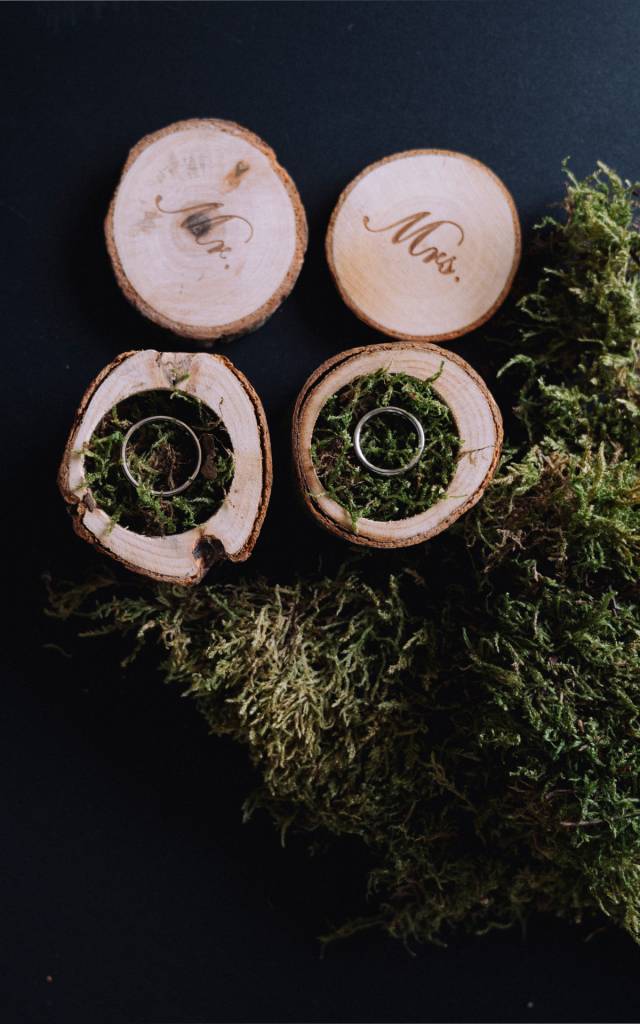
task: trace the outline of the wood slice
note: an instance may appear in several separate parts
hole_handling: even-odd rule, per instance
[[[60,490],[72,513],[74,528],[79,535],[133,571],[159,580],[182,584],[198,583],[215,560],[223,557],[237,563],[248,558],[259,534],[269,501],[272,479],[271,451],[267,423],[260,400],[247,379],[225,357],[206,353],[164,353],[146,350],[123,353],[101,372],[84,395],[66,446],[58,476]],[[116,524],[99,508],[84,481],[84,457],[82,450],[105,414],[125,398],[146,391],[180,389],[206,404],[224,423],[233,446],[234,474],[230,488],[218,511],[204,523],[183,533],[163,537],[142,535]]]
[[[326,361],[309,378],[299,394],[294,411],[292,437],[294,465],[298,483],[307,508],[321,525],[340,537],[356,544],[377,548],[393,548],[411,546],[427,540],[444,530],[477,503],[495,472],[502,446],[503,434],[501,415],[496,403],[483,380],[463,359],[434,345],[402,342],[355,348]],[[353,532],[350,516],[338,503],[324,493],[311,457],[311,443],[317,418],[326,401],[355,378],[372,373],[380,369],[408,374],[423,380],[436,374],[443,363],[443,371],[432,386],[451,411],[463,444],[455,473],[445,494],[439,501],[421,513],[404,519],[386,522],[360,518],[357,523],[357,532]]]
[[[130,152],[105,222],[107,246],[119,284],[130,301],[146,316],[182,336],[209,341],[236,336],[256,329],[269,318],[292,289],[301,268],[307,242],[306,217],[297,189],[269,146],[250,131],[230,121],[197,119],[178,122],[143,138]]]
[[[455,338],[480,326],[500,307],[510,288],[521,256],[521,232],[514,201],[501,180],[482,163],[465,155],[442,150],[420,149],[392,155],[365,168],[344,190],[331,217],[326,240],[327,259],[342,298],[358,317],[377,330],[404,340],[439,341]]]

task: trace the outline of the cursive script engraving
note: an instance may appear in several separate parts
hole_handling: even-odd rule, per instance
[[[245,244],[251,240],[254,232],[253,227],[247,219],[238,215],[216,213],[225,204],[218,202],[201,203],[177,209],[166,209],[161,204],[162,196],[158,195],[155,199],[156,208],[163,214],[189,214],[179,225],[193,236],[195,243],[205,247],[209,254],[216,254],[223,260],[227,259],[226,254],[232,251],[232,247],[226,244],[222,238],[212,238],[211,233],[225,223],[232,221],[240,221],[247,225],[249,231],[248,235],[244,240]]]
[[[425,219],[432,216],[431,211],[419,211],[397,221],[379,228],[370,227],[370,219],[367,215],[363,216],[364,227],[371,233],[394,231],[390,240],[392,244],[408,243],[408,252],[411,256],[420,257],[423,263],[435,263],[439,273],[445,275],[453,275],[456,282],[460,280],[456,273],[456,256],[452,256],[432,243],[431,236],[437,231],[447,225],[452,226],[458,233],[457,246],[461,246],[465,237],[463,229],[458,223],[451,220],[436,220],[425,223]]]

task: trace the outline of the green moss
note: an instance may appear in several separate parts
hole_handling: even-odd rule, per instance
[[[565,202],[566,222],[547,217],[538,227],[539,256],[545,263],[536,288],[519,302],[523,317],[517,353],[503,370],[518,386],[518,413],[532,439],[545,435],[574,449],[603,442],[608,446],[622,445],[634,458],[640,457],[640,236],[637,230],[638,202],[632,186],[601,164],[595,174],[580,182],[567,170],[568,186]]]
[[[516,410],[499,470],[480,503],[435,543],[402,555],[403,569],[370,555],[337,572],[285,585],[254,579],[209,584],[188,592],[165,586],[125,588],[105,582],[58,588],[52,599],[58,616],[86,615],[89,630],[129,635],[132,656],[142,644],[158,644],[164,676],[193,697],[214,733],[226,733],[245,745],[262,778],[246,809],[266,808],[282,831],[295,827],[360,838],[374,862],[367,881],[371,914],[337,930],[343,935],[373,924],[404,940],[444,941],[457,927],[479,932],[520,922],[534,910],[574,920],[608,918],[640,941],[640,447],[637,426],[640,292],[635,190],[602,167],[583,183],[569,177],[565,218],[545,223],[539,232],[540,282],[522,301],[512,354],[502,378]]]
[[[97,505],[117,523],[136,532],[152,536],[160,536],[180,533],[210,518],[220,506],[231,484],[234,468],[231,442],[223,422],[205,404],[181,391],[154,390],[139,393],[120,402],[101,420],[84,450],[85,480]],[[200,441],[203,457],[200,472],[188,489],[179,494],[167,497],[158,496],[153,490],[170,490],[187,480],[195,465],[194,444],[184,429],[165,421],[146,425],[134,434],[127,448],[130,470],[140,485],[134,486],[125,476],[121,462],[121,446],[127,430],[139,420],[156,415],[172,416],[189,425]]]
[[[419,513],[434,504],[444,493],[453,476],[461,444],[451,412],[432,386],[441,371],[428,380],[421,380],[403,373],[392,373],[384,369],[355,379],[330,397],[321,410],[313,432],[312,456],[318,476],[327,494],[348,511],[355,531],[360,517],[383,521],[402,519]],[[362,466],[355,454],[353,436],[357,423],[364,414],[377,407],[390,405],[402,408],[419,418],[425,433],[425,449],[417,465],[401,475],[390,477],[379,476]],[[397,417],[375,417],[363,428],[361,442],[363,453],[375,465],[385,468],[395,468],[408,464],[416,452],[416,434],[410,423]]]

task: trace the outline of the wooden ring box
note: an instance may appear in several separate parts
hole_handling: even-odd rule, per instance
[[[294,466],[298,484],[307,508],[319,523],[336,535],[355,544],[378,548],[406,547],[425,541],[446,529],[479,500],[495,472],[502,446],[503,432],[500,411],[482,379],[462,358],[433,344],[402,342],[392,342],[348,350],[325,362],[309,378],[300,392],[294,409],[292,435]],[[415,516],[393,521],[378,521],[360,518],[354,532],[349,514],[334,500],[326,495],[316,472],[311,454],[313,432],[319,414],[326,401],[355,378],[383,369],[408,374],[419,379],[429,379],[442,367],[442,372],[432,386],[451,411],[463,444],[454,475],[444,496],[433,505]]]
[[[178,122],[144,137],[130,152],[105,221],[106,242],[116,277],[126,297],[147,317],[179,335],[208,342],[230,338],[257,329],[270,317],[294,286],[301,268],[307,243],[306,215],[296,188],[289,174],[280,166],[272,149],[252,132],[232,122],[212,119],[195,119]]]
[[[248,380],[225,357],[208,353],[167,353],[145,350],[124,353],[107,366],[90,385],[83,398],[67,442],[58,476],[60,490],[70,509],[76,533],[129,569],[157,580],[187,585],[199,582],[213,562],[222,558],[238,563],[248,558],[259,534],[266,512],[272,484],[272,467],[269,434],[262,404]],[[136,533],[115,523],[96,504],[84,480],[84,461],[83,448],[106,413],[127,397],[150,390],[180,390],[206,404],[223,421],[233,446],[234,474],[229,491],[217,512],[205,522],[185,532],[169,536],[148,536]]]

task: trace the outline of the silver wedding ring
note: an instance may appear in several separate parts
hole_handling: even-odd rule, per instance
[[[156,415],[141,419],[130,427],[123,440],[121,448],[121,463],[125,474],[129,481],[136,487],[140,487],[140,482],[131,471],[127,458],[127,448],[132,437],[140,428],[147,424],[160,421],[168,421],[178,426],[188,433],[193,441],[196,452],[195,468],[187,479],[177,487],[169,490],[151,489],[152,494],[159,497],[170,497],[183,492],[191,485],[199,474],[202,462],[202,451],[200,443],[194,431],[184,422],[174,417],[163,415]]]
[[[425,445],[425,437],[422,424],[413,414],[402,408],[394,406],[384,406],[375,408],[366,413],[357,423],[353,436],[353,443],[357,457],[363,466],[372,472],[381,476],[390,477],[404,474],[418,463],[422,455]],[[405,465],[395,468],[382,468],[371,463],[362,450],[361,443],[361,432],[366,423],[372,419],[382,415],[395,415],[405,419],[410,422],[416,433],[418,442],[416,454]]]

